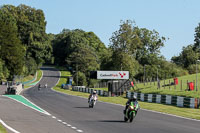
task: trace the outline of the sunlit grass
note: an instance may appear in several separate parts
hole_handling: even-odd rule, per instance
[[[3,127],[4,126],[0,124],[0,133],[7,133],[6,129]]]
[[[136,83],[135,87],[135,91],[148,94],[160,94],[167,95],[182,96],[187,97],[200,98],[200,73],[196,74],[198,75],[194,74],[188,75],[180,77],[176,77],[178,78],[178,84],[176,85],[172,84],[174,83],[174,79],[173,78],[165,80],[161,80],[160,83],[160,87],[158,90],[158,83],[156,82],[137,83]],[[194,86],[194,91],[188,91],[188,84],[189,82],[193,82]],[[196,85],[196,77],[197,79],[197,88]]]
[[[30,87],[30,83],[31,85],[33,82],[38,82],[42,76],[42,70],[37,70],[37,75],[36,80],[32,82],[24,85],[24,88],[29,88]],[[31,80],[35,77],[33,75],[32,79],[26,80],[27,81]],[[27,77],[27,79],[28,79],[28,78]]]
[[[37,77],[36,81],[39,81],[42,76],[42,70],[37,70]]]

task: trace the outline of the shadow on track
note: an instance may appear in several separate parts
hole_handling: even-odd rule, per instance
[[[101,120],[97,122],[102,122],[115,123],[127,123],[125,121],[121,120]]]
[[[43,70],[50,71],[59,71],[55,68],[47,67],[42,67],[39,69]]]
[[[73,107],[76,108],[87,109],[91,109],[88,107]]]

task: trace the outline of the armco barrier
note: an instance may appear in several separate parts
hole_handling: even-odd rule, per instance
[[[87,88],[84,86],[72,86],[72,91],[77,91],[87,93],[91,93],[96,89]],[[101,90],[97,90],[97,94],[101,96],[108,96],[108,92],[106,91]]]
[[[200,99],[194,98],[182,97],[178,96],[164,95],[148,94],[139,93],[133,92],[127,92],[126,95],[127,98],[130,98],[134,96],[135,95],[139,101],[149,102],[156,103],[166,104],[170,105],[174,105],[180,107],[197,108],[199,108],[200,103]]]

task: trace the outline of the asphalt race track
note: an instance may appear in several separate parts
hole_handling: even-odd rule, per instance
[[[48,112],[57,119],[64,121],[73,129],[77,132],[94,133],[126,133],[130,132],[135,133],[200,133],[200,121],[190,120],[162,114],[143,110],[139,110],[138,114],[132,123],[125,123],[123,120],[123,111],[124,107],[117,105],[109,104],[107,103],[97,102],[96,106],[92,109],[88,107],[87,99],[68,95],[59,93],[52,90],[51,89],[57,82],[59,78],[59,72],[52,68],[43,67],[43,77],[40,83],[42,86],[46,83],[48,84],[48,88],[43,88],[39,91],[37,86],[34,87],[23,92],[23,95],[31,101],[42,108]]]
[[[0,119],[3,120],[4,123],[13,129],[17,131],[15,133],[60,133],[75,133],[77,132],[72,129],[52,118],[52,117],[34,110],[28,107],[27,107],[20,103],[8,98],[9,97],[1,96],[0,97]],[[13,132],[12,131],[7,129],[8,133],[13,133]]]

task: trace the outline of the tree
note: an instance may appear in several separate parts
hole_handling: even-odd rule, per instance
[[[100,68],[102,70],[112,70],[112,65],[113,67],[112,63],[113,65],[112,60],[112,58],[113,52],[111,48],[109,48],[108,47],[107,52],[106,51],[104,56],[102,56]]]
[[[115,31],[110,39],[111,44],[109,46],[111,49],[113,54],[112,57],[112,67],[109,67],[116,70],[124,70],[123,67],[127,70],[130,71],[130,75],[134,76],[135,75],[142,75],[137,73],[142,73],[140,72],[142,71],[138,69],[141,64],[142,66],[147,65],[159,64],[158,60],[160,57],[160,48],[165,45],[164,44],[165,39],[164,37],[160,37],[159,34],[155,30],[151,31],[145,28],[140,28],[136,26],[134,22],[130,20],[125,20],[127,21],[121,21],[121,24],[119,30]]]
[[[13,79],[14,75],[21,75],[23,71],[24,61],[25,49],[22,45],[21,42],[18,37],[17,31],[17,27],[13,21],[14,20],[12,16],[12,15],[7,12],[4,12],[0,10],[0,49],[0,57],[4,62],[6,66],[6,67],[9,71],[9,79]]]
[[[72,52],[66,60],[66,62],[67,62],[69,66],[71,66],[73,70],[76,70],[76,74],[78,70],[78,72],[82,72],[86,77],[86,79],[88,83],[88,86],[90,82],[88,81],[90,80],[89,77],[90,71],[98,70],[99,68],[98,59],[96,54],[93,48],[92,48],[87,45],[85,46],[86,45],[81,45],[74,49],[76,50]]]
[[[185,47],[183,47],[182,51],[179,56],[176,56],[172,57],[172,59],[171,60],[178,65],[183,67],[186,68],[193,64],[196,64],[196,62],[199,56],[199,53],[195,51],[194,50],[194,45],[189,45]]]
[[[10,75],[9,71],[6,66],[3,60],[0,59],[0,79],[3,80],[7,80],[5,79],[9,78],[9,73]]]
[[[160,55],[160,48],[164,46],[165,37],[160,37],[158,32],[154,30],[152,31],[149,30],[145,28],[140,28],[142,29],[137,28],[134,30],[138,31],[136,32],[140,39],[140,45],[141,45],[137,50],[135,54],[136,56],[136,61],[137,59],[139,63],[143,65],[148,64],[149,64],[148,59],[149,61],[150,57],[154,58],[155,61],[155,58],[161,58],[159,57]]]
[[[99,69],[99,65],[100,65],[104,57],[105,53],[107,53],[107,50],[105,46],[93,32],[86,32],[82,30],[77,29],[72,31],[70,30],[64,29],[60,34],[56,35],[55,40],[53,40],[53,51],[55,58],[55,62],[56,64],[65,65],[71,65],[66,61],[71,61],[71,60],[75,61],[75,59],[82,63],[81,64],[85,65],[85,67],[82,67],[83,72],[87,71],[83,69],[93,69],[90,67],[95,66],[94,69],[94,70]],[[92,64],[93,62],[93,66]]]
[[[109,46],[112,51],[112,54],[111,59],[109,64],[112,65],[108,68],[111,70],[125,70],[130,72],[130,76],[132,77],[137,73],[137,69],[134,68],[137,68],[139,64],[138,64],[133,55],[133,54],[139,47],[141,42],[140,41],[137,35],[134,30],[135,27],[133,26],[134,22],[129,20],[126,21],[121,21],[121,24],[119,30],[115,31],[110,39],[110,44]]]
[[[83,86],[87,86],[87,83],[85,74],[81,72],[77,72],[74,76],[74,80],[76,85]],[[77,79],[78,77],[78,80]],[[78,82],[78,85],[77,83]]]
[[[196,28],[195,29],[195,33],[194,38],[195,38],[194,40],[195,44],[194,42],[194,46],[193,50],[197,52],[200,52],[200,22]]]
[[[131,54],[135,52],[140,46],[141,42],[138,36],[134,30],[137,27],[133,26],[134,22],[130,20],[126,20],[128,21],[121,21],[121,24],[119,30],[115,31],[110,39],[111,44],[108,46],[114,51],[121,51],[125,53],[129,53]]]
[[[16,7],[11,5],[5,5],[0,8],[2,12],[10,13],[14,21],[12,22],[16,24],[17,28],[18,35],[21,42],[25,47],[26,53],[26,59],[28,60],[31,58],[35,59],[30,61],[35,61],[36,66],[32,65],[37,68],[32,68],[34,71],[46,61],[51,60],[52,52],[52,47],[48,37],[46,33],[45,34],[46,27],[46,23],[44,14],[42,10],[37,10],[28,6],[24,5],[20,5]],[[27,66],[25,67],[29,67],[31,66]]]
[[[56,35],[54,40],[52,41],[53,43],[53,52],[55,59],[55,64],[58,64],[66,67],[70,67],[70,69],[74,69],[71,71],[76,71],[77,74],[77,70],[82,73],[85,74],[88,84],[90,83],[89,78],[89,73],[90,71],[99,70],[102,63],[107,53],[107,49],[105,46],[96,35],[92,32],[86,32],[82,30],[78,29],[72,30],[64,29],[60,34]]]
[[[98,37],[94,32],[87,32],[86,31],[85,36],[89,43],[89,46],[93,48],[95,51],[100,61],[101,63],[103,59],[108,53],[108,51],[105,45],[101,41]]]

